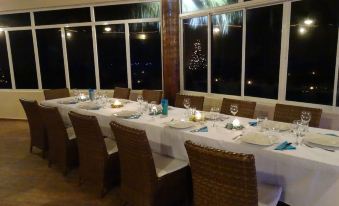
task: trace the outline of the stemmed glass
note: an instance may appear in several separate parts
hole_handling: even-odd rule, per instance
[[[139,107],[140,113],[142,113],[142,109],[143,97],[142,95],[138,95],[137,100],[138,104],[139,102]]]
[[[234,117],[238,112],[238,105],[236,104],[231,104],[230,107],[230,111]]]
[[[310,123],[311,117],[311,112],[307,111],[303,111],[302,110],[301,115],[300,117],[303,124],[304,126],[305,124],[305,130],[308,131],[309,121]]]
[[[186,112],[185,113],[187,118],[189,118],[189,114],[190,102],[190,98],[184,98],[183,102],[183,106],[186,108]]]
[[[211,111],[213,121],[213,125],[211,126],[215,127],[215,123],[217,118],[218,118],[219,112],[220,111],[219,107],[211,107],[210,113]]]

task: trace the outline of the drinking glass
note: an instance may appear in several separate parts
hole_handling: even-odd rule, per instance
[[[219,112],[220,111],[219,107],[211,107],[211,110],[210,111],[212,115],[211,115],[213,122],[212,128],[213,127],[215,127],[215,123],[217,118],[218,118]]]
[[[158,111],[157,107],[157,103],[155,101],[151,101],[150,106],[150,111],[153,116],[152,118],[156,118],[155,117]]]
[[[238,112],[238,105],[236,104],[231,104],[230,107],[230,111],[233,115],[234,117]]]
[[[137,100],[137,101],[139,104],[139,109],[142,114],[142,110],[143,96],[142,95],[138,95]]]
[[[186,118],[189,118],[190,112],[189,110],[190,106],[190,98],[184,98],[183,102],[183,106],[186,108],[185,115]]]
[[[292,131],[296,138],[296,140],[295,144],[298,146],[300,142],[301,131],[302,121],[300,120],[294,120],[291,126],[292,127]]]
[[[308,130],[309,123],[311,119],[311,112],[307,111],[302,111],[301,113],[301,117],[300,115],[302,123],[305,125],[305,131],[309,131]]]

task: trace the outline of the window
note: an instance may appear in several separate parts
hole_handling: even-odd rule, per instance
[[[92,88],[96,88],[95,73],[93,57],[93,53],[92,32],[91,27],[70,27],[65,29],[66,35],[67,52],[68,58],[69,72],[71,88],[84,89]]]
[[[132,83],[132,89],[162,89],[162,72],[161,49],[161,42],[160,23],[155,22],[153,23],[143,23],[129,24],[130,36],[130,47],[131,61]]]
[[[184,58],[184,89],[187,90],[192,91],[207,92],[207,46],[208,48],[207,41],[208,31],[207,16],[204,17],[200,17],[188,19],[183,20],[183,29],[184,35],[183,40],[184,52],[183,50]]]
[[[96,26],[97,38],[98,55],[100,72],[100,79],[101,89],[112,89],[117,86],[120,87],[128,87],[127,80],[126,50],[125,31],[124,24],[117,25]]]
[[[91,20],[90,13],[90,9],[88,8],[78,8],[76,9],[68,9],[58,10],[46,11],[34,12],[35,22],[36,25],[40,25],[59,24],[71,23],[90,22]]]
[[[30,13],[18,13],[14,14],[10,14],[0,15],[0,28],[7,27],[18,27],[27,26],[31,26],[30,15]]]
[[[9,65],[8,58],[6,40],[5,33],[0,31],[0,89],[7,89],[12,88],[11,81]]]
[[[39,55],[40,68],[42,83],[42,87],[47,89],[64,88],[66,87],[64,64],[62,44],[61,35],[61,29],[42,29],[36,31]]]
[[[32,34],[32,30],[26,30],[22,31],[10,31],[9,33],[13,63],[15,80],[17,90],[18,89],[37,89],[38,87],[36,72],[36,68],[33,43]]]
[[[125,4],[119,5],[105,6],[95,7],[95,13],[96,21],[122,20],[127,19],[139,19],[152,18],[156,18],[160,17],[160,3],[158,2],[154,2],[150,3],[145,3]]]
[[[229,4],[237,3],[239,1],[237,0],[182,0],[182,11],[183,13],[188,12],[211,8],[222,6]]]
[[[212,30],[210,31],[212,35],[212,46],[211,44],[212,52],[212,62],[211,75],[212,93],[218,93],[232,95],[241,95],[241,82],[242,60],[242,44],[243,20],[242,11],[239,11],[230,13],[212,16]]]
[[[282,19],[283,5],[275,5],[277,6],[272,6],[247,10],[246,26],[247,24],[246,33],[246,51],[245,86],[245,95],[250,96],[274,99],[277,99],[278,95],[279,72],[280,64],[281,42]]]
[[[335,72],[338,31],[338,13],[337,0],[325,0],[321,2],[314,0],[294,2],[292,4],[291,18],[289,54],[288,75],[286,100],[332,105],[333,100],[334,76]]]

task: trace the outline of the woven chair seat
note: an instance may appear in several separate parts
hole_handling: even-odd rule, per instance
[[[278,204],[282,191],[282,187],[274,185],[263,184],[259,184],[257,188],[258,192],[258,206],[275,206]]]
[[[110,155],[114,153],[118,152],[118,148],[116,142],[113,140],[109,138],[104,138],[105,143],[108,155]]]
[[[152,153],[153,158],[156,170],[157,175],[159,178],[170,173],[172,173],[185,167],[188,166],[187,162],[172,158],[155,153]]]

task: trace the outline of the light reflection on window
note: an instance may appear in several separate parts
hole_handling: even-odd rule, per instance
[[[182,11],[183,13],[188,12],[196,11],[198,10],[212,8],[221,6],[229,4],[237,3],[239,1],[237,0],[182,0]]]

